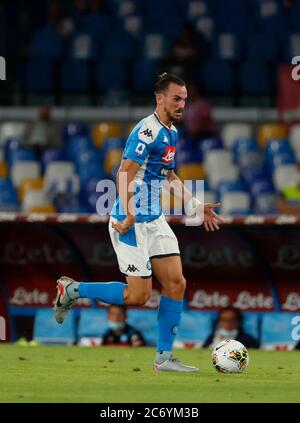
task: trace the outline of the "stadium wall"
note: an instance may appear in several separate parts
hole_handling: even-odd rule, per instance
[[[221,231],[213,234],[207,233],[200,227],[186,227],[181,219],[171,218],[171,225],[179,239],[184,267],[184,273],[188,283],[186,295],[186,308],[212,312],[232,303],[244,311],[263,312],[300,312],[300,289],[299,280],[300,258],[300,217],[267,217],[251,216],[247,218],[226,218],[226,222]],[[0,315],[19,316],[34,315],[37,308],[52,306],[55,295],[55,280],[62,275],[67,275],[81,281],[97,281],[124,280],[119,271],[115,254],[111,245],[107,228],[107,218],[94,215],[36,215],[8,214],[2,213],[0,219],[1,241],[0,245],[1,267],[1,288]],[[154,281],[153,295],[145,307],[156,308],[159,300],[159,285]],[[104,307],[103,303],[92,303],[88,300],[81,300],[78,307]]]

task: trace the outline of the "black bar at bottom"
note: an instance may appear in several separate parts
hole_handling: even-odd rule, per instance
[[[143,418],[146,421],[158,420],[194,422],[208,419],[213,421],[217,418],[224,422],[243,421],[246,416],[254,420],[255,419],[269,418],[275,417],[283,420],[291,417],[300,416],[300,404],[288,403],[277,404],[249,403],[225,404],[215,403],[203,404],[181,403],[134,404],[118,403],[107,404],[102,403],[62,404],[54,404],[50,403],[44,404],[0,404],[0,421],[40,422],[44,420],[62,423],[63,419],[69,422],[77,422],[88,423],[109,421],[122,422],[130,421],[133,422]],[[4,415],[8,418],[4,420]]]

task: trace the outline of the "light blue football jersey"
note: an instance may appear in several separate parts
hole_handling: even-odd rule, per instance
[[[127,140],[122,159],[130,159],[138,163],[140,167],[135,177],[135,190],[134,195],[137,223],[151,221],[157,218],[162,214],[161,201],[161,195],[162,183],[166,179],[168,171],[175,168],[175,157],[178,134],[176,129],[173,125],[169,128],[161,122],[157,114],[154,113],[143,119],[134,127]],[[121,202],[118,196],[115,203],[111,215],[120,221],[123,220],[125,216]]]

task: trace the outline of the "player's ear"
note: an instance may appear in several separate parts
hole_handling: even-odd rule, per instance
[[[162,103],[163,95],[162,93],[155,93],[155,96],[157,104],[160,105]]]

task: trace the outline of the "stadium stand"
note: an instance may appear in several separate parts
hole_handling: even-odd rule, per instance
[[[299,126],[294,124],[289,131],[286,125],[278,124],[262,124],[256,129],[245,123],[230,123],[223,126],[220,137],[211,137],[191,143],[185,134],[180,136],[177,157],[177,173],[183,180],[198,179],[205,179],[205,189],[223,203],[222,213],[227,214],[275,213],[277,201],[287,188],[298,188],[300,179],[299,166]],[[53,193],[69,193],[77,205],[74,210],[95,212],[96,194],[93,190],[96,185],[93,181],[105,178],[114,180],[128,133],[128,128],[113,122],[100,122],[96,124],[66,123],[61,130],[60,140],[61,148],[49,148],[45,146],[36,151],[33,147],[26,147],[26,124],[22,122],[4,123],[0,125],[0,138],[3,146],[0,152],[0,178],[5,189],[1,198],[1,207],[6,210],[27,209],[23,203],[26,191],[43,189],[51,194],[49,199],[55,209]],[[13,192],[14,188],[18,190],[18,200]],[[9,188],[7,180],[11,180],[13,188]],[[91,194],[95,199],[90,203]]]

